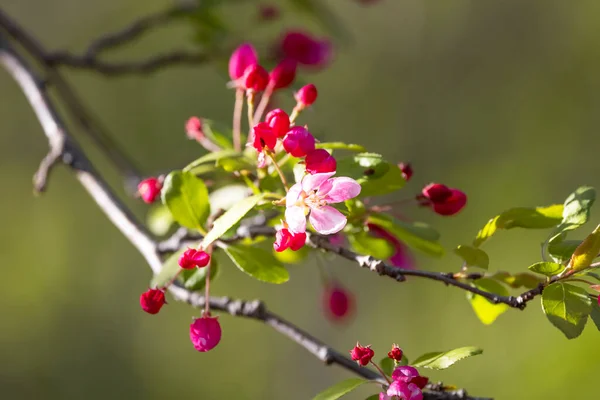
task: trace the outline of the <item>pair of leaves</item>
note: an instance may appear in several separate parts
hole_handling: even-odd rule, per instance
[[[568,339],[572,339],[577,337],[582,333],[588,318],[592,312],[592,300],[585,289],[567,283],[557,282],[545,288],[542,294],[542,308],[548,319],[553,325],[563,332]],[[595,317],[599,314],[595,310]]]
[[[429,255],[439,257],[444,254],[444,250],[439,241],[439,233],[428,225],[423,223],[416,222],[410,223],[396,219],[386,214],[378,213],[373,213],[368,217],[367,222],[381,227],[399,240],[410,247]]]
[[[395,164],[385,161],[381,155],[374,153],[361,153],[353,156],[339,159],[337,165],[337,174],[340,176],[348,176],[358,181],[361,185],[361,190],[360,197],[388,194],[400,189],[405,185],[405,180],[399,167]]]

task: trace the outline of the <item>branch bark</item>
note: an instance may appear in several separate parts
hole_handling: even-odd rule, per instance
[[[0,32],[0,63],[20,86],[36,115],[49,142],[50,149],[36,175],[40,181],[46,183],[51,168],[60,161],[71,168],[80,182],[107,217],[140,252],[154,273],[160,272],[162,264],[158,243],[146,229],[120,201],[93,166],[85,154],[68,132],[45,89],[45,87],[25,60],[11,46],[4,36]],[[369,369],[360,367],[350,359],[281,317],[267,310],[264,304],[259,301],[232,300],[226,297],[210,297],[211,308],[226,312],[234,316],[241,316],[261,321],[303,347],[326,364],[338,365],[359,376],[384,384],[386,382],[377,373]],[[188,291],[177,285],[170,285],[169,290],[177,300],[184,301],[197,308],[203,308],[206,298],[200,294]],[[432,386],[424,394],[424,398],[429,400],[460,399],[476,399],[467,395],[465,391],[438,391]]]

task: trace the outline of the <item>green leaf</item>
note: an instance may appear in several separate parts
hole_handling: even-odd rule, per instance
[[[376,394],[372,395],[366,398],[365,400],[379,400],[379,394]]]
[[[592,301],[592,309],[590,315],[590,317],[598,330],[600,331],[600,306],[597,301]]]
[[[591,300],[586,291],[582,288],[569,284],[558,282],[547,286],[542,293],[542,307],[544,312],[551,323],[564,333],[569,340],[578,337],[582,332],[585,326],[586,321],[592,310]]]
[[[539,262],[527,267],[530,271],[541,274],[551,277],[560,273],[565,269],[565,266],[557,263],[549,262]]]
[[[577,248],[582,242],[582,240],[562,240],[559,234],[559,237],[547,243],[547,250],[552,259],[558,263],[564,263],[570,260],[574,252]]]
[[[339,150],[344,150],[360,152],[364,152],[367,150],[363,146],[355,144],[348,144],[341,142],[323,142],[321,143],[317,143],[315,147],[318,149]]]
[[[453,252],[463,259],[468,266],[474,266],[479,267],[484,269],[488,269],[489,265],[489,257],[486,252],[480,249],[467,245],[459,245]]]
[[[217,160],[215,165],[221,168],[227,172],[241,171],[246,170],[254,170],[256,167],[256,163],[252,160],[249,159],[242,154],[237,154],[234,156],[222,157]]]
[[[249,275],[261,281],[271,283],[280,284],[289,281],[289,274],[281,262],[275,258],[272,252],[264,250],[258,247],[238,245],[228,245],[223,247],[223,249],[237,267]]]
[[[208,191],[203,181],[190,172],[173,171],[166,178],[161,193],[162,201],[169,209],[175,220],[181,225],[188,228],[202,231],[210,212],[210,205],[208,195]]]
[[[413,362],[413,366],[439,370],[447,368],[459,361],[466,358],[477,355],[482,354],[483,350],[475,347],[464,347],[444,352],[435,352],[427,353],[419,357]]]
[[[481,296],[468,292],[467,295],[467,299],[469,300],[474,311],[477,316],[483,324],[488,325],[492,324],[497,318],[501,314],[508,310],[508,305],[500,303],[501,304],[495,304]],[[509,294],[508,289],[494,279],[486,278],[482,278],[473,282],[473,285],[482,290],[492,293],[504,296],[508,296]]]
[[[207,266],[202,268],[186,269],[181,272],[180,276],[184,283],[185,288],[191,291],[199,291],[205,288],[206,281],[206,277],[208,270]],[[213,256],[211,257],[210,268],[210,277],[211,283],[215,279],[217,275],[219,270],[219,266],[216,258],[213,253]]]
[[[405,183],[401,169],[396,165],[385,161],[380,154],[372,153],[361,153],[353,156],[342,158],[338,160],[337,169],[338,176],[348,176],[358,181],[361,185],[361,192],[359,196],[363,197],[386,194],[397,190],[403,187]]]
[[[395,251],[394,245],[385,239],[377,238],[370,235],[366,232],[361,230],[357,233],[351,233],[347,235],[347,237],[353,249],[358,253],[366,255],[370,255],[375,258],[382,259],[387,259],[394,255]]]
[[[169,230],[173,224],[175,222],[171,213],[165,205],[162,204],[158,204],[149,209],[146,219],[148,227],[152,233],[158,236],[162,236],[168,233]]]
[[[358,180],[362,187],[360,195],[362,197],[376,196],[391,193],[404,187],[406,182],[400,168],[396,165],[390,163],[388,169],[383,176],[377,178],[365,177]]]
[[[363,384],[370,381],[358,378],[351,378],[338,383],[315,396],[312,400],[334,400],[338,399],[352,391]]]
[[[563,205],[552,205],[547,207],[526,208],[522,207],[510,209],[491,219],[487,223],[478,233],[472,246],[479,247],[499,229],[510,229],[519,227],[529,229],[546,229],[557,225],[562,221]]]
[[[238,202],[228,210],[220,217],[216,219],[211,230],[207,233],[202,242],[203,247],[206,248],[211,244],[222,236],[235,225],[263,199],[263,195],[255,195],[246,198]]]
[[[388,357],[384,357],[384,358],[380,360],[379,364],[382,370],[386,375],[391,376],[395,368],[395,365],[394,360]]]
[[[386,214],[372,213],[367,220],[367,222],[377,225],[386,230],[394,236],[400,241],[412,248],[416,249],[430,255],[440,257],[444,254],[444,248],[438,243],[439,233],[428,225],[423,223],[410,223],[398,220]]]
[[[589,220],[590,210],[595,200],[596,192],[593,187],[584,186],[579,188],[567,198],[564,204],[564,209],[562,215],[562,221],[558,229],[558,231],[562,232],[575,229],[584,224]]]
[[[217,189],[210,193],[209,196],[211,207],[214,213],[218,212],[219,210],[224,211],[228,210],[238,202],[247,198],[250,192],[248,188],[244,185],[236,184],[232,184]]]
[[[496,280],[505,284],[513,288],[519,288],[524,287],[528,289],[532,289],[538,287],[545,279],[533,274],[524,272],[520,273],[517,273],[513,275],[505,271],[499,271],[490,276],[490,278]]]
[[[567,267],[567,269],[574,271],[579,271],[588,267],[592,264],[593,260],[597,257],[600,252],[600,225],[598,225],[591,234],[587,236],[584,240],[576,249],[573,254]]]
[[[185,167],[183,169],[184,172],[193,172],[194,169],[203,164],[210,163],[216,163],[219,159],[227,157],[232,157],[240,154],[238,152],[231,150],[221,150],[223,151],[213,152],[209,153],[197,159],[189,164]]]

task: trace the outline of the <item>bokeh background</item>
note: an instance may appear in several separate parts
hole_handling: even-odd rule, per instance
[[[412,216],[439,226],[446,249],[468,242],[488,218],[508,207],[559,204],[577,185],[600,185],[598,158],[600,111],[600,3],[596,1],[527,0],[482,1],[386,0],[365,8],[350,0],[327,1],[352,37],[336,42],[336,62],[321,72],[302,75],[319,87],[320,99],[301,119],[323,138],[362,143],[390,159],[414,162],[415,175],[400,197],[411,195],[433,179],[464,190],[469,196],[469,206],[456,217],[442,218],[422,210],[409,210]],[[166,399],[306,399],[350,374],[336,367],[325,367],[297,345],[257,322],[222,316],[223,340],[217,349],[204,355],[193,351],[187,336],[193,309],[173,303],[153,318],[139,310],[138,298],[152,276],[142,258],[101,213],[66,168],[56,169],[47,194],[38,199],[32,195],[31,177],[48,146],[36,119],[15,83],[2,71],[0,75],[0,181],[3,185],[0,212],[0,267],[2,272],[0,342],[0,397],[7,399]],[[321,285],[314,259],[291,268],[292,280],[283,287],[256,282],[233,268],[225,269],[214,285],[214,294],[264,299],[271,308],[341,350],[350,349],[357,340],[371,344],[381,357],[394,341],[400,344],[410,358],[429,351],[472,345],[484,347],[484,354],[460,363],[445,371],[430,373],[431,378],[467,388],[471,394],[502,399],[595,398],[600,351],[599,334],[591,322],[578,340],[569,341],[546,321],[536,300],[524,311],[509,310],[490,326],[480,324],[461,291],[417,279],[400,285],[336,259],[327,260],[328,267],[357,296],[357,318],[342,327],[328,323],[321,310]],[[220,66],[179,67],[144,77],[106,78],[90,72],[64,71],[115,138],[148,174],[180,166],[201,154],[202,150],[184,137],[183,123],[191,114],[229,122],[233,100]],[[0,6],[38,37],[50,49],[82,50],[94,36],[122,27],[134,18],[167,7],[170,1],[94,0],[0,0]],[[502,231],[487,245],[492,269],[518,271],[539,260],[539,246],[546,232]],[[302,26],[324,35],[317,24],[286,12],[282,20],[258,28],[255,5],[244,2],[224,10],[224,17],[241,37],[258,39],[262,48],[285,27]],[[140,42],[115,53],[115,58],[140,56],[154,51],[193,46],[188,25],[180,24],[164,28]],[[125,197],[117,174],[80,131],[76,136],[113,185]],[[450,253],[439,261],[417,256],[420,268],[446,271],[458,269],[461,261]],[[141,218],[148,210],[141,202],[125,199]],[[374,392],[364,388],[347,397],[359,400]]]

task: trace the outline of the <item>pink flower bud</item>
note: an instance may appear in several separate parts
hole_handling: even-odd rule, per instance
[[[211,258],[209,254],[201,250],[199,251],[195,249],[189,248],[180,257],[178,261],[180,267],[184,269],[192,269],[196,267],[200,268],[205,267],[209,264]]]
[[[280,89],[285,88],[291,85],[295,78],[297,66],[297,62],[291,59],[284,59],[272,70],[269,76],[269,80],[271,85],[273,85],[274,89]]]
[[[312,105],[316,101],[318,93],[315,84],[309,84],[304,86],[295,94],[295,98],[298,103],[301,107],[307,107]]]
[[[282,138],[285,136],[288,131],[290,126],[290,122],[288,114],[284,111],[280,109],[275,109],[268,113],[265,119],[266,123],[270,126],[277,137]]]
[[[394,344],[390,352],[388,352],[388,357],[396,361],[401,361],[403,354],[402,350],[395,344]]]
[[[166,304],[165,298],[164,291],[159,289],[149,289],[140,295],[140,305],[144,311],[150,314],[157,314],[160,310],[164,304]]]
[[[362,346],[358,343],[350,352],[351,358],[356,361],[359,365],[366,366],[371,360],[374,355],[374,351],[370,347],[370,345],[366,346],[367,347]]]
[[[288,249],[288,248],[294,251],[298,251],[305,245],[307,236],[305,232],[295,233],[290,232],[287,228],[281,228],[276,233],[276,239],[274,243],[274,248],[276,252],[282,252]]]
[[[259,92],[264,90],[268,84],[269,78],[269,74],[263,67],[258,64],[253,64],[248,66],[244,73],[243,77],[241,79],[241,87],[247,90],[251,90],[255,92]]]
[[[336,283],[330,284],[326,287],[323,295],[323,299],[325,314],[328,319],[334,322],[341,322],[351,316],[354,308],[354,299],[351,293],[339,284]]]
[[[229,63],[229,74],[231,79],[234,81],[241,79],[248,66],[258,63],[258,57],[256,51],[252,45],[247,43],[243,43],[233,52],[230,58]]]
[[[440,215],[444,216],[448,216],[453,215],[457,213],[463,209],[467,202],[467,197],[465,193],[461,191],[456,189],[451,189],[451,196],[441,203],[433,203],[433,211]]]
[[[199,118],[194,116],[195,117],[190,117],[187,121],[185,126],[187,137],[192,140],[200,141],[204,139],[205,137],[203,130],[202,122]]]
[[[331,43],[327,40],[318,40],[306,33],[299,31],[290,31],[285,34],[280,45],[281,51],[285,58],[293,59],[301,64],[315,66],[324,66],[330,61],[332,54]]]
[[[335,172],[337,167],[337,163],[335,158],[327,151],[324,149],[315,149],[306,155],[305,162],[306,166],[306,170],[311,174],[331,172]]]
[[[203,316],[195,320],[190,326],[190,339],[195,349],[200,352],[206,352],[217,346],[220,341],[222,333],[217,317]]]
[[[422,189],[422,196],[434,203],[442,203],[452,195],[451,189],[446,186],[442,184],[435,183],[431,183]]]
[[[285,151],[295,157],[303,157],[315,149],[315,140],[311,133],[304,127],[295,126],[290,129],[283,140],[283,144]]]
[[[266,147],[272,150],[274,149],[277,143],[277,137],[273,129],[266,122],[261,122],[253,127],[252,133],[254,138],[253,142],[253,146],[258,152],[262,152],[265,147]]]
[[[145,179],[138,184],[138,193],[143,201],[149,204],[153,203],[160,194],[162,187],[162,182],[158,179],[154,177]]]
[[[400,169],[402,173],[404,180],[408,182],[411,178],[413,174],[413,171],[411,166],[410,163],[399,163],[398,166]]]

